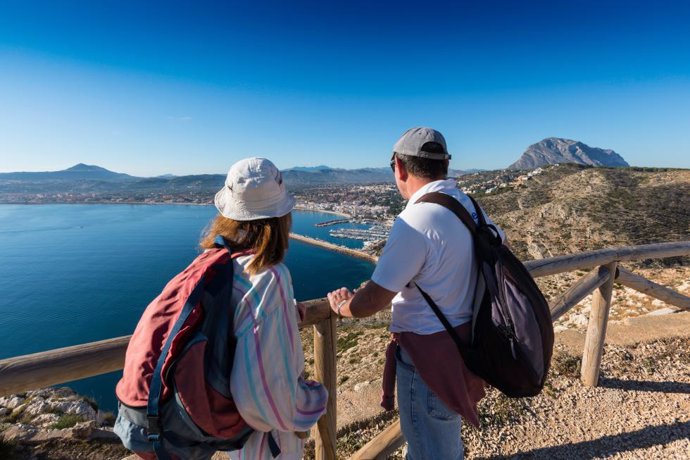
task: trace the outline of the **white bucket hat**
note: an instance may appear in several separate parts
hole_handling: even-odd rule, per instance
[[[239,161],[231,166],[226,178],[225,185],[215,196],[215,206],[223,216],[239,221],[246,221],[283,216],[289,213],[295,206],[295,198],[288,194],[280,172],[272,162],[264,158],[248,158]]]

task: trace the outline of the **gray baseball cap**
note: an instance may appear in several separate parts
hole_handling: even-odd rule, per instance
[[[447,151],[447,147],[445,139],[441,133],[431,128],[423,127],[417,127],[407,130],[395,144],[392,152],[403,155],[414,156],[436,160],[441,160],[450,159],[451,155]],[[430,142],[440,144],[443,148],[443,153],[429,152],[424,151],[424,145]]]

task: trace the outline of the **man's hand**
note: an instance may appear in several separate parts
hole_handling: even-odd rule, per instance
[[[351,291],[344,287],[330,292],[327,295],[331,309],[334,312],[340,316],[344,316],[342,310],[343,306],[355,295]]]
[[[357,290],[354,294],[344,287],[328,293],[328,299],[332,310],[344,317],[365,317],[370,316],[383,309],[389,306],[391,301],[396,294],[383,288],[370,280],[361,289]]]

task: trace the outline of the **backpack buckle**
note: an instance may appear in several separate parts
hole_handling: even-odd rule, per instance
[[[160,425],[160,418],[157,416],[149,415],[147,416],[148,426],[148,435],[147,437],[150,442],[154,442],[160,439],[161,426]]]

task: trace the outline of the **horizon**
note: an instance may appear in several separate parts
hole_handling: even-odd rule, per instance
[[[690,60],[685,58],[690,47],[690,5],[675,0],[657,8],[644,2],[592,1],[558,4],[536,0],[528,5],[497,1],[425,4],[423,12],[415,3],[397,2],[395,7],[354,1],[343,4],[263,2],[254,6],[211,2],[191,5],[181,2],[54,2],[32,1],[0,4],[0,172],[59,171],[82,162],[141,177],[224,173],[237,160],[250,156],[267,156],[281,169],[327,165],[336,169],[385,168],[394,143],[407,128],[426,125],[440,130],[447,140],[452,170],[503,169],[518,159],[527,147],[549,136],[572,139],[597,148],[614,150],[633,166],[690,168]]]

